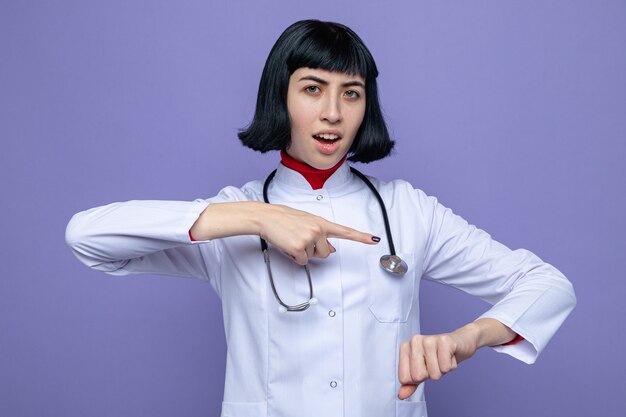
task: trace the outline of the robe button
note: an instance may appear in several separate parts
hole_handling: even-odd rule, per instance
[[[334,310],[329,310],[328,315],[331,317],[335,317],[336,313]]]
[[[323,199],[323,195],[319,195],[315,198],[319,201]]]
[[[330,387],[332,388],[336,388],[337,386],[337,382],[335,381],[331,381],[330,383]]]

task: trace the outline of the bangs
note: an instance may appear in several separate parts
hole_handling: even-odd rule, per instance
[[[330,25],[321,24],[311,28],[310,32],[303,36],[286,61],[290,75],[299,68],[304,67],[346,73],[353,75],[357,74],[367,80],[376,79],[378,72],[374,60],[368,50],[364,48],[362,40],[353,32],[349,29],[340,31]]]

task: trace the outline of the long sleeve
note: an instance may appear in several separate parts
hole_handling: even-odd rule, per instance
[[[571,284],[558,270],[527,250],[512,250],[494,240],[485,232],[471,225],[432,198],[421,195],[422,201],[429,209],[426,220],[428,239],[424,260],[424,272],[425,278],[441,282],[477,296],[494,306],[481,316],[497,319],[522,336],[524,340],[514,345],[494,347],[499,351],[509,354],[527,363],[533,363],[576,304],[576,298]]]
[[[66,230],[66,242],[80,261],[91,268],[115,275],[142,274],[160,274],[193,277],[209,281],[211,273],[206,266],[213,264],[204,258],[211,257],[217,249],[211,244],[195,244],[190,241],[188,231],[200,214],[208,204],[208,200],[197,200],[193,202],[163,201],[131,201],[106,205],[78,213],[71,218]]]

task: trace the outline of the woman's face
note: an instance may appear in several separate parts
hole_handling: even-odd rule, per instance
[[[319,169],[328,169],[337,164],[349,150],[362,122],[365,112],[365,81],[361,76],[304,67],[296,70],[289,78],[287,105],[291,126],[291,142],[286,151],[294,159]]]

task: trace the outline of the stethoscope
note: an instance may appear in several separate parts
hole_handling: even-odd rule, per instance
[[[365,175],[354,168],[350,167],[351,172],[361,179],[365,183],[375,196],[378,202],[382,212],[387,238],[389,245],[390,254],[381,256],[380,261],[380,266],[386,271],[396,276],[403,276],[408,270],[408,265],[396,254],[391,233],[387,212],[382,198],[374,186]],[[317,303],[317,299],[313,296],[313,288],[310,271],[307,264],[303,266],[307,276],[309,289],[309,299],[302,303],[295,305],[289,305],[282,301],[278,293],[274,282],[270,264],[270,260],[267,242],[262,238],[260,238],[261,246],[271,285],[274,295],[279,304],[279,312],[296,311],[303,311],[307,309],[312,305]],[[264,182],[263,191],[264,203],[269,203],[268,194],[268,188],[277,171],[273,170]]]

